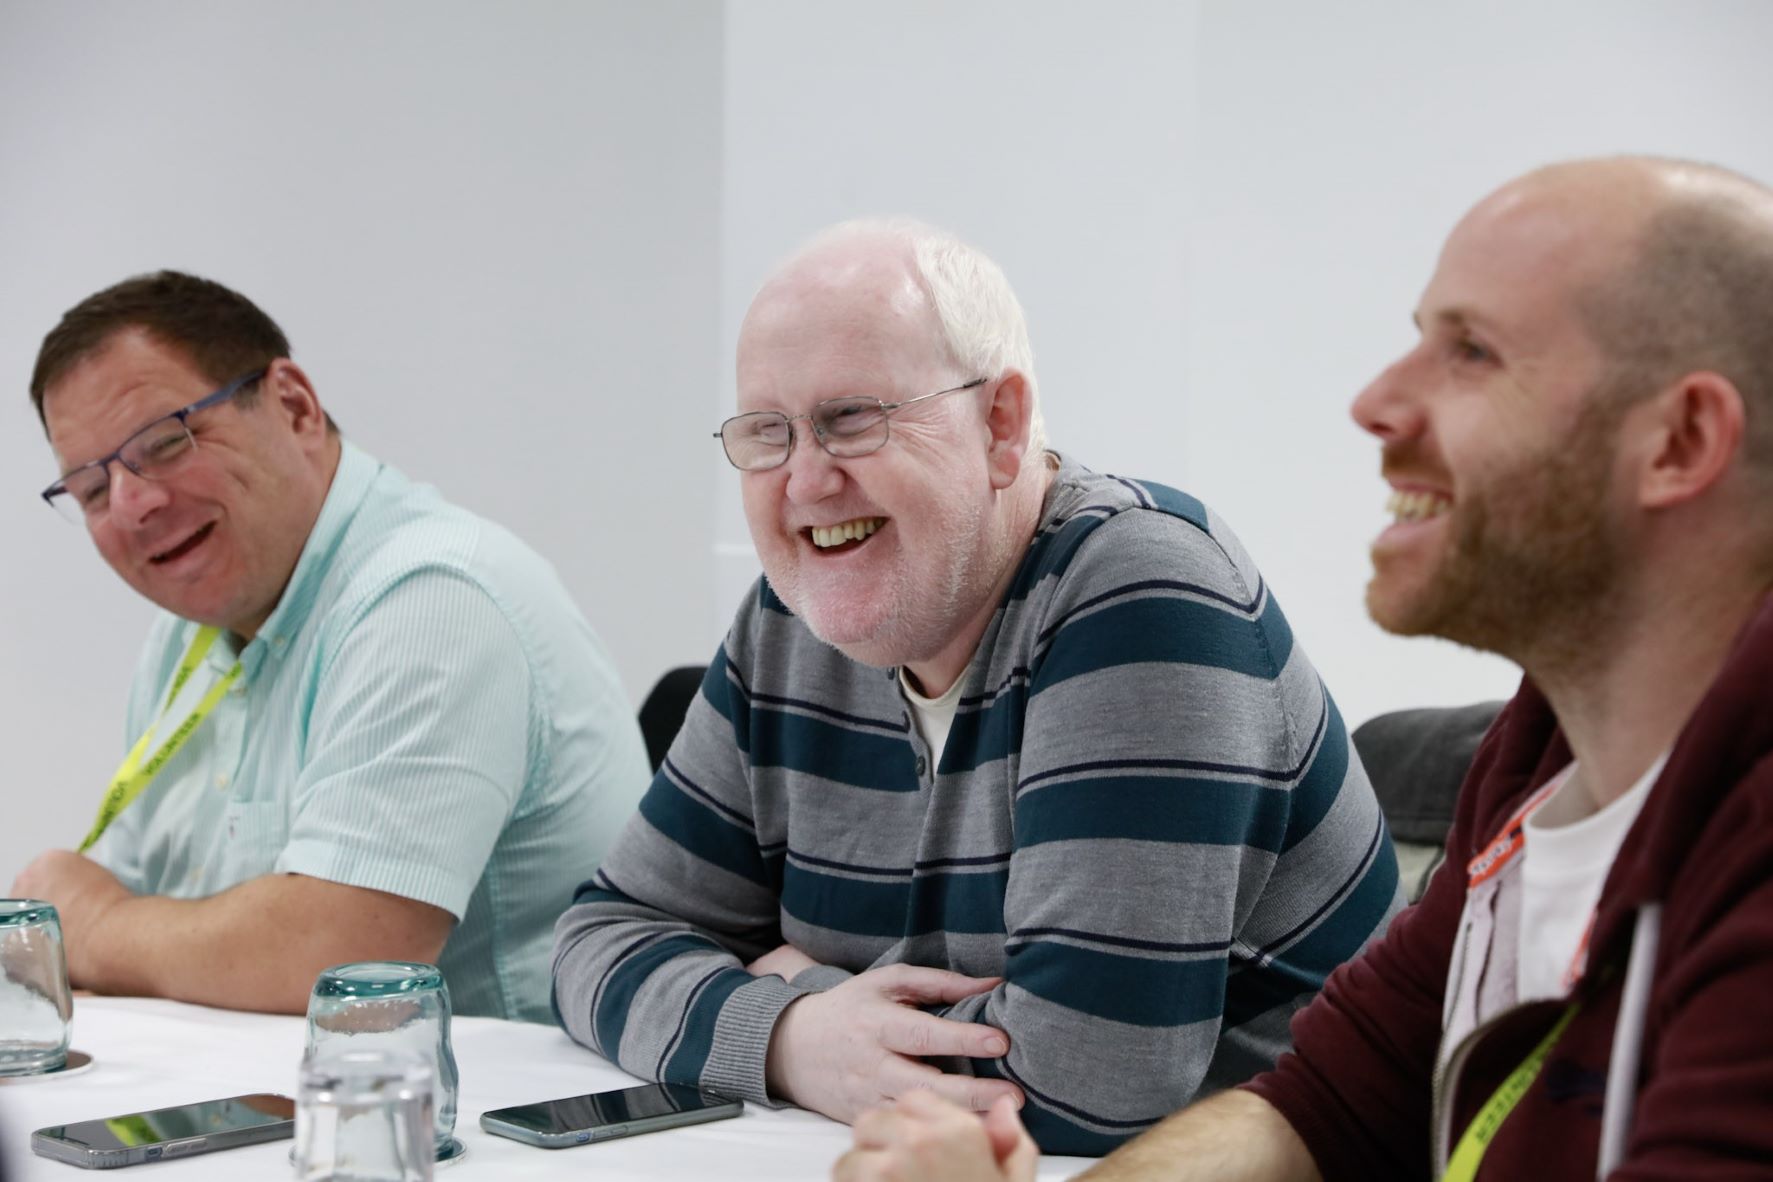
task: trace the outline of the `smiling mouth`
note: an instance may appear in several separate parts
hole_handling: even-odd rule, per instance
[[[170,549],[150,556],[150,563],[159,564],[173,561],[191,552],[213,532],[214,523],[210,522],[202,527],[186,539]]]
[[[1436,493],[1423,491],[1393,491],[1387,502],[1387,509],[1398,523],[1422,521],[1443,515],[1452,508],[1451,499]]]
[[[812,526],[802,531],[817,549],[824,551],[857,548],[886,523],[886,519],[879,517],[863,517],[829,526]]]

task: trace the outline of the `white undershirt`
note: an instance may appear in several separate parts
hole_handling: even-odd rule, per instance
[[[899,680],[919,733],[930,750],[932,769],[939,764],[955,715],[964,677],[958,677],[945,693],[936,699],[927,698],[914,689],[902,665],[899,670]]]
[[[1526,818],[1523,829],[1521,914],[1517,974],[1518,1001],[1565,997],[1573,983],[1571,972],[1599,901],[1604,882],[1622,844],[1668,757],[1665,751],[1628,791],[1597,812],[1591,796],[1578,780],[1575,762],[1558,774],[1552,793]]]

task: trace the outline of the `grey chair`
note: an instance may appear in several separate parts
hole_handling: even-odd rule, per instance
[[[1504,704],[1495,700],[1461,707],[1409,709],[1376,716],[1355,729],[1352,737],[1390,827],[1396,846],[1400,870],[1410,901],[1418,899],[1442,859],[1459,789],[1481,740]]]

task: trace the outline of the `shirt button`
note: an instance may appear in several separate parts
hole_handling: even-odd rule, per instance
[[[230,695],[237,696],[243,695],[245,691],[245,686],[243,682],[236,680],[230,687],[228,691]]]
[[[916,758],[916,771],[918,776],[921,777],[925,775],[927,768],[927,760],[921,755]]]
[[[224,790],[228,787],[230,780],[226,774],[219,774],[214,777],[214,787],[219,790]]]

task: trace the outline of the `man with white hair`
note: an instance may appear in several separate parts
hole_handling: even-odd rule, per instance
[[[1481,202],[1453,229],[1415,315],[1422,338],[1354,400],[1354,418],[1379,441],[1398,519],[1375,540],[1367,604],[1377,623],[1399,634],[1435,634],[1513,657],[1528,675],[1483,742],[1461,794],[1446,861],[1422,898],[1364,956],[1341,969],[1293,1025],[1298,1049],[1257,1080],[1181,1112],[1088,1172],[1099,1182],[1309,1182],[1314,1179],[1623,1180],[1767,1178],[1773,1156],[1773,825],[1773,325],[1773,190],[1714,165],[1613,157],[1554,165],[1513,181]],[[857,1147],[838,1164],[840,1182],[1032,1180],[1035,1148],[1006,1108],[983,1120],[924,1096],[857,1121]]]
[[[915,223],[858,223],[824,234],[766,281],[742,325],[737,362],[739,413],[720,429],[765,575],[743,605],[642,808],[556,929],[555,1002],[567,1031],[635,1073],[770,1102],[792,1102],[847,1121],[876,1102],[925,1087],[975,1109],[1012,1096],[1043,1147],[1100,1155],[1190,1097],[1247,1079],[1285,1049],[1288,1018],[1399,906],[1398,876],[1383,821],[1340,717],[1253,564],[1219,518],[1190,496],[1160,486],[1096,474],[1043,448],[1023,314],[1000,270],[972,248]]]

